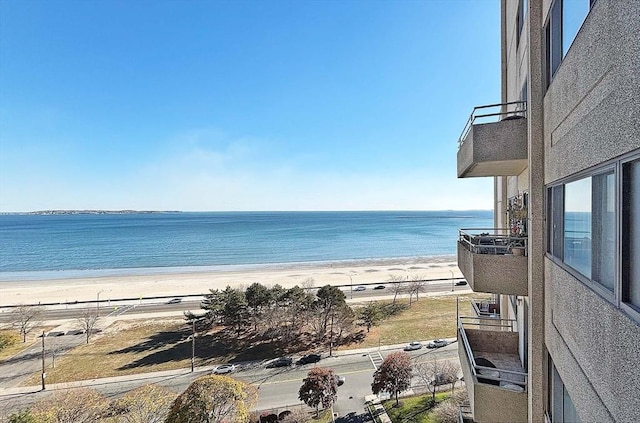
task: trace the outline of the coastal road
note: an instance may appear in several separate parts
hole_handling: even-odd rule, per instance
[[[172,312],[181,313],[185,311],[191,311],[196,312],[200,310],[200,304],[202,297],[192,296],[184,297],[176,296],[173,303],[169,302],[174,298],[166,299],[119,300],[117,299],[101,300],[99,310],[101,316],[109,315],[114,316],[133,313],[138,314]],[[393,298],[392,286],[389,282],[364,285],[339,285],[340,289],[344,292],[348,302],[353,302],[382,299],[386,297]],[[45,307],[43,320],[52,321],[78,318],[84,309],[89,308],[98,309],[97,302],[85,304],[67,304]],[[431,293],[468,292],[468,285],[456,286],[454,282],[460,279],[449,280],[427,281],[423,287],[422,294]],[[0,307],[0,324],[7,324],[11,322],[10,307]],[[364,291],[353,291],[360,286],[366,287]],[[384,289],[374,289],[375,286],[384,286]],[[407,295],[403,293],[397,295],[401,298]]]
[[[341,420],[352,422],[366,422],[364,405],[365,397],[371,394],[370,386],[375,366],[376,356],[384,357],[390,353],[401,349],[384,347],[380,349],[358,350],[341,352],[340,356],[324,358],[318,365],[333,369],[335,373],[345,377],[345,383],[338,388],[338,400],[334,408],[340,417],[353,413],[350,418]],[[256,410],[273,410],[279,412],[300,403],[297,397],[302,380],[313,365],[292,366],[287,368],[266,369],[263,362],[241,363],[239,369],[231,376],[247,381],[259,389],[259,398]],[[183,392],[195,378],[209,373],[210,368],[201,368],[190,374],[185,370],[162,372],[86,381],[81,384],[98,390],[110,398],[116,398],[142,385],[153,383],[165,386],[176,392]],[[53,392],[63,389],[74,389],[52,384],[44,391],[40,391],[39,387],[34,387],[19,389],[6,389],[3,384],[0,393],[0,417],[3,412],[14,411],[30,405]],[[454,344],[437,350],[418,350],[410,353],[415,363],[430,359],[458,361],[457,350]]]

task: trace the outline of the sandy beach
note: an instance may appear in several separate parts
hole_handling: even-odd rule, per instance
[[[291,264],[244,270],[229,270],[139,275],[111,276],[90,278],[62,279],[35,281],[0,281],[0,306],[8,305],[95,300],[99,296],[100,300],[162,296],[191,295],[205,293],[212,289],[223,289],[228,285],[239,287],[247,286],[255,282],[270,286],[278,284],[286,288],[302,284],[305,280],[312,278],[316,287],[328,284],[341,285],[375,283],[388,281],[392,275],[408,278],[420,277],[424,279],[462,277],[453,256],[439,258],[387,259],[345,262],[334,262],[318,264]]]

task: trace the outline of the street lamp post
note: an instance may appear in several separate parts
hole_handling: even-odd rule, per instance
[[[453,293],[454,289],[454,274],[453,270],[449,270],[451,274],[451,290]]]
[[[97,293],[97,299],[96,304],[97,308],[96,317],[99,317],[99,298],[101,293],[105,291],[103,290],[102,290]]]
[[[350,279],[350,299],[353,299],[353,289],[352,276],[350,275],[348,275]]]

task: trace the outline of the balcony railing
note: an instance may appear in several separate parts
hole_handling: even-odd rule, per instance
[[[517,118],[522,118],[526,117],[526,112],[527,106],[526,101],[515,101],[512,102],[493,104],[475,107],[472,112],[462,132],[458,141],[459,148],[461,147],[469,132],[474,124],[488,123]]]
[[[477,378],[478,382],[498,386],[506,389],[526,391],[528,379],[528,374],[525,372],[491,366],[489,361],[484,359],[477,361],[470,342],[465,331],[466,328],[472,327],[477,330],[483,330],[505,332],[517,332],[517,321],[510,319],[492,319],[472,317],[464,317],[460,316],[458,320],[458,327],[459,335],[468,358],[469,358],[472,374]]]
[[[481,301],[473,299],[471,301],[472,309],[476,316],[481,317],[493,319],[500,319],[500,306],[498,302],[486,300]]]
[[[467,249],[471,252],[477,254],[486,254],[497,255],[515,253],[517,249],[523,256],[526,252],[527,246],[527,236],[511,234],[510,228],[476,228],[472,229],[459,229],[459,242]]]

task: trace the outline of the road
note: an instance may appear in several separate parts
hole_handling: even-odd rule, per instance
[[[192,311],[197,312],[200,308],[201,297],[191,297],[177,298],[181,301],[177,303],[169,303],[170,299],[158,299],[124,300],[113,299],[107,300],[100,300],[100,315],[121,315],[129,313],[142,314],[148,313]],[[381,299],[381,297],[393,297],[391,286],[389,283],[358,285],[354,286],[341,284],[340,288],[345,294],[348,302],[354,302]],[[78,318],[82,310],[88,307],[98,308],[96,302],[85,304],[69,304],[44,307],[43,320],[54,321]],[[459,279],[450,280],[426,281],[421,292],[426,293],[442,293],[455,291],[468,292],[468,286],[456,286],[454,281]],[[11,308],[0,307],[0,324],[10,323],[10,316]],[[364,291],[351,291],[360,286],[366,287]],[[374,289],[375,286],[385,286],[385,289]],[[402,298],[407,295],[403,293],[397,295]]]
[[[380,350],[375,349],[340,352],[340,356],[324,358],[318,365],[333,369],[335,373],[344,376],[346,380],[344,384],[338,388],[338,401],[333,409],[342,417],[336,421],[353,423],[369,421],[364,408],[365,396],[371,394],[370,386],[375,369],[374,363],[377,357],[384,357],[392,352],[400,350],[399,345],[392,348],[384,347]],[[240,364],[238,369],[232,376],[250,383],[259,388],[259,399],[256,409],[280,412],[293,405],[300,404],[297,394],[303,379],[313,365],[292,366],[287,368],[268,369],[258,362]],[[168,387],[176,392],[183,392],[194,379],[209,372],[211,368],[201,368],[190,374],[186,370],[152,373],[132,376],[100,379],[93,381],[85,381],[84,384],[98,390],[110,398],[118,397],[142,385],[154,383]],[[0,389],[0,414],[28,406],[54,391],[65,388],[61,386],[50,386],[43,392],[37,387],[22,389]],[[410,352],[415,364],[430,359],[458,361],[456,345],[453,344],[437,350],[422,350]]]

